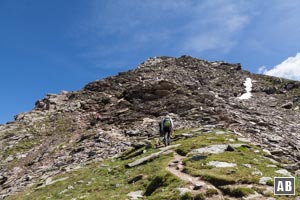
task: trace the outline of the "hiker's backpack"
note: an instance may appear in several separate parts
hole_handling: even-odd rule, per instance
[[[165,118],[167,119],[164,119],[163,123],[163,127],[166,128],[171,128],[171,119],[169,118]]]

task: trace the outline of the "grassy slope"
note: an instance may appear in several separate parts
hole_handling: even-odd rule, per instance
[[[132,168],[125,168],[126,164],[157,151],[157,149],[151,147],[144,150],[143,154],[135,157],[123,160],[119,158],[115,159],[109,159],[102,162],[97,162],[91,163],[78,170],[64,173],[54,179],[68,177],[68,179],[39,189],[33,186],[25,191],[7,199],[32,199],[70,199],[74,198],[79,199],[101,199],[105,200],[110,199],[127,199],[127,194],[132,191],[142,190],[146,191],[154,180],[159,180],[163,183],[149,196],[143,198],[146,199],[180,199],[176,188],[186,186],[184,182],[169,173],[165,169],[168,163],[173,157],[172,153],[160,157],[151,162]],[[278,163],[275,168],[265,167],[269,164],[272,164],[260,149],[250,144],[251,148],[241,147],[231,152],[226,152],[219,154],[209,155],[205,160],[193,161],[190,159],[192,155],[188,155],[184,161],[186,166],[185,171],[191,175],[198,176],[216,185],[229,183],[240,184],[257,184],[260,177],[259,175],[254,176],[250,173],[260,170],[264,176],[274,177],[275,176],[283,176],[274,172],[281,167]],[[175,142],[182,145],[175,150],[183,155],[194,149],[213,144],[241,143],[237,139],[232,133],[218,134],[223,132],[222,130],[215,130],[210,133],[202,133],[198,131],[188,130],[182,130],[175,134],[180,134],[184,132],[193,133],[196,137],[185,139],[180,139]],[[213,168],[206,165],[206,163],[213,160],[231,162],[237,163],[237,167],[229,168]],[[128,180],[142,173],[143,178],[135,183],[129,185]],[[244,167],[242,164],[251,164],[251,168]],[[287,197],[279,197],[276,199],[290,199]],[[127,156],[135,152],[126,152]],[[247,194],[254,191],[245,190]],[[226,192],[229,188],[222,190]],[[254,188],[258,193],[260,190]],[[297,181],[297,188],[300,186]],[[240,188],[241,191],[245,189]]]

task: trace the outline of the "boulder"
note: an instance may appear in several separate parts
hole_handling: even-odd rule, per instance
[[[3,185],[8,179],[6,176],[0,175],[0,185]]]
[[[292,177],[292,174],[288,171],[285,169],[282,169],[275,171],[277,173],[285,176]]]
[[[280,107],[287,109],[291,109],[293,106],[293,102],[288,102],[284,104]]]
[[[203,153],[216,154],[225,152],[225,151],[228,147],[229,146],[225,144],[221,144],[219,145],[213,145],[206,147],[201,148],[192,150],[192,153]]]
[[[238,166],[234,163],[232,163],[217,161],[211,161],[206,164],[209,166],[211,166],[219,168],[234,167]]]
[[[141,174],[139,175],[138,175],[128,180],[128,184],[131,184],[136,182],[142,179],[143,177],[143,175]]]
[[[141,190],[137,191],[134,191],[127,194],[127,195],[130,199],[131,200],[138,200],[139,198],[143,198],[143,191]]]
[[[261,177],[259,181],[259,184],[266,185],[268,181],[270,181],[274,180],[270,177]]]

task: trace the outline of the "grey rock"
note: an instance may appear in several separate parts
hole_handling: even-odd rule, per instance
[[[259,181],[259,184],[266,185],[268,181],[274,180],[270,177],[261,177]]]
[[[233,146],[229,145],[228,145],[225,151],[235,151],[235,148]]]
[[[265,155],[272,155],[270,151],[266,149],[263,149],[263,152],[267,154]]]
[[[292,174],[288,171],[285,169],[282,169],[275,171],[276,173],[286,176],[292,177]]]
[[[185,133],[181,134],[181,135],[186,138],[191,138],[195,136],[192,134]]]
[[[193,190],[199,190],[204,186],[200,184],[196,184],[195,186],[194,184]]]
[[[192,152],[197,153],[205,153],[216,154],[225,152],[225,151],[228,147],[228,145],[224,145],[223,144],[219,145],[213,145],[206,147],[201,148],[192,150]]]
[[[274,164],[277,164],[280,163],[272,158],[269,158],[267,157],[268,160]]]
[[[291,109],[293,106],[293,102],[289,102],[284,104],[280,107],[287,109]]]
[[[8,156],[5,160],[5,162],[10,162],[14,160],[14,157],[10,155],[11,156]]]
[[[300,169],[300,163],[298,162],[299,163],[287,164],[283,164],[282,167],[287,170],[290,170],[295,171],[299,169]]]
[[[229,132],[223,131],[219,130],[221,131],[216,131],[215,134],[220,135],[228,133]]]
[[[280,156],[284,155],[284,151],[281,149],[274,149],[276,150],[272,150],[270,153],[273,155]]]
[[[234,163],[223,162],[217,161],[211,161],[207,163],[208,166],[212,166],[220,168],[233,167],[235,167],[238,166]]]
[[[258,170],[254,170],[256,171],[251,172],[251,175],[256,176],[262,176],[264,174],[260,171]]]
[[[3,185],[8,179],[8,178],[2,175],[0,175],[0,185]]]
[[[283,139],[281,136],[277,136],[273,135],[273,136],[268,137],[268,139],[271,143],[272,142],[278,143],[284,140]]]
[[[251,168],[252,168],[251,164],[242,164],[242,166],[243,166],[250,169]]]
[[[251,139],[247,138],[244,138],[240,137],[239,136],[238,141],[249,143],[251,143]]]
[[[183,196],[184,194],[192,192],[191,191],[191,190],[187,188],[177,188],[177,189],[179,192],[179,196]]]
[[[197,161],[202,160],[207,158],[209,156],[201,155],[193,155],[190,159],[190,160]]]
[[[245,197],[243,197],[243,200],[254,200],[263,199],[264,198],[263,195],[262,195],[258,193],[254,193],[256,194],[250,194],[249,196]]]
[[[143,191],[141,190],[137,191],[134,191],[127,194],[128,197],[132,200],[138,200],[139,198],[143,198]]]
[[[143,175],[141,174],[139,175],[138,175],[128,180],[128,184],[131,184],[136,182],[142,179],[143,177]]]
[[[266,199],[268,200],[276,200],[276,198],[270,197],[268,198]],[[270,191],[270,193],[271,193],[271,192]]]

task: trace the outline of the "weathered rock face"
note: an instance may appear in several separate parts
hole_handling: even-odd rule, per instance
[[[36,102],[34,109],[30,112],[17,115],[14,121],[0,127],[0,198],[24,189],[27,185],[43,181],[50,177],[63,171],[70,170],[86,163],[90,160],[111,157],[123,151],[132,145],[158,135],[158,121],[168,113],[173,117],[176,129],[194,127],[205,125],[229,129],[250,139],[269,151],[273,159],[283,159],[295,162],[300,160],[299,140],[300,124],[299,114],[300,100],[300,83],[283,79],[250,73],[242,70],[240,64],[232,64],[221,62],[209,62],[186,56],[178,58],[166,57],[152,58],[139,65],[137,69],[121,73],[116,76],[89,83],[82,90],[75,92],[63,92],[59,94],[49,94],[43,99]],[[252,79],[252,98],[243,100],[238,98],[245,92],[244,83],[247,77]]]

